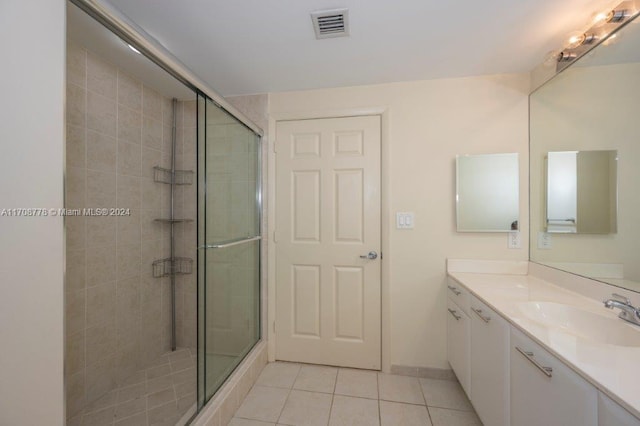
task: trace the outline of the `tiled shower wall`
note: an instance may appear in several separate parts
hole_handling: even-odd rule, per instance
[[[170,187],[153,181],[153,166],[171,167],[172,101],[83,48],[69,44],[67,51],[67,138],[65,208],[128,208],[131,215],[102,217],[66,216],[66,345],[65,372],[67,387],[67,414],[70,418],[85,405],[99,398],[128,376],[170,348],[171,299],[169,278],[152,278],[152,260],[169,256],[169,225],[155,222],[155,218],[168,218]],[[177,279],[178,345],[195,347],[195,274]],[[195,170],[196,135],[195,128],[195,101],[179,102],[177,118],[177,167]],[[176,255],[195,258],[195,222],[178,225]],[[176,215],[195,217],[195,185],[176,190]]]

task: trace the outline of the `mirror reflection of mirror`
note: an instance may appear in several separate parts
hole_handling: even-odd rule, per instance
[[[518,230],[519,208],[519,189],[518,154],[513,152],[506,154],[468,155],[456,156],[457,188],[456,200],[457,204],[457,232],[506,232]]]
[[[549,152],[547,156],[547,195],[546,204],[547,208],[546,231],[550,233],[572,233],[603,234],[616,233],[617,227],[617,151],[564,151],[562,152]]]
[[[635,291],[640,292],[640,146],[638,140],[637,118],[640,99],[640,25],[637,19],[622,27],[613,42],[602,43],[530,95],[530,101],[530,245],[530,257],[532,261]],[[537,238],[542,233],[547,233],[547,240]]]

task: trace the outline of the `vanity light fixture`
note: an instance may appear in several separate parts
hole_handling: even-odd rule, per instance
[[[560,62],[567,62],[575,60],[577,57],[576,53],[567,51],[566,50],[561,52],[560,52],[557,57],[557,61]]]
[[[626,9],[622,9],[620,10],[613,10],[607,14],[605,21],[605,22],[609,23],[613,22],[615,23],[624,21],[630,15]]]
[[[573,36],[569,39],[569,43],[568,48],[574,48],[582,45],[594,43],[598,38],[597,34],[589,33],[591,34],[584,33],[580,35]]]
[[[562,71],[574,61],[581,57],[602,41],[612,39],[616,30],[623,26],[632,18],[640,13],[635,3],[635,0],[624,0],[613,9],[598,14],[594,17],[592,25],[588,30],[576,32],[571,35],[566,44],[558,53],[553,56],[556,61],[556,73]],[[545,59],[544,63],[545,65],[549,59]]]

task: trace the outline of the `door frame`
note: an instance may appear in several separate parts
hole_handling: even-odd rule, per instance
[[[389,150],[389,133],[390,111],[387,106],[380,107],[328,110],[313,110],[270,114],[269,119],[267,167],[268,167],[267,192],[267,232],[263,234],[267,241],[267,295],[266,299],[267,315],[266,329],[268,357],[269,362],[275,361],[276,345],[275,327],[276,287],[276,247],[273,238],[275,228],[276,202],[276,164],[274,150],[278,122],[283,121],[350,117],[359,116],[380,116],[381,122],[381,206],[381,252],[383,256],[381,260],[381,367],[383,372],[390,373],[391,363],[390,355],[391,351],[390,272],[390,235],[392,214],[390,210],[390,177],[388,172]]]

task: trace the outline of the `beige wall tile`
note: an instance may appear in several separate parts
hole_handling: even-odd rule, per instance
[[[65,291],[77,291],[85,288],[86,274],[86,249],[71,249],[67,248],[66,253],[66,272]]]
[[[141,206],[141,178],[134,176],[117,175],[117,206],[120,208],[136,209],[137,211]],[[118,217],[119,220],[122,217]]]
[[[86,87],[86,52],[84,49],[73,43],[67,43],[66,60],[66,70],[67,82],[70,83],[75,84],[81,87]]]
[[[110,245],[115,247],[116,241],[116,216],[92,216],[86,218],[86,229],[87,247],[104,246]]]
[[[87,52],[87,89],[91,91],[111,99],[115,100],[117,91],[117,68],[102,59],[91,52]]]
[[[80,412],[85,403],[85,375],[83,371],[69,376],[66,380],[66,401],[67,417],[71,417]]]
[[[146,178],[153,179],[154,177],[154,167],[160,165],[161,159],[161,151],[143,146],[142,149],[142,163],[141,176]]]
[[[65,179],[65,207],[68,209],[72,209],[81,208],[86,206],[86,172],[84,168],[67,167]]]
[[[65,315],[66,333],[70,335],[82,331],[85,326],[85,314],[86,310],[85,295],[85,290],[69,291],[65,293],[65,302],[66,310]]]
[[[162,121],[162,97],[159,93],[152,89],[146,86],[143,86],[143,114],[148,117],[152,118],[159,121]]]
[[[66,163],[67,167],[75,167],[82,168],[86,167],[85,159],[86,155],[86,141],[85,128],[80,126],[69,125],[66,128]]]
[[[144,241],[161,239],[163,230],[166,230],[167,225],[154,221],[154,219],[163,217],[163,213],[167,214],[163,210],[142,209],[141,212],[141,240]]]
[[[87,207],[94,208],[112,208],[116,206],[116,177],[115,173],[107,173],[89,170],[87,172]]]
[[[161,121],[152,118],[145,115],[143,118],[143,122],[142,139],[143,145],[157,150],[161,150],[163,146],[163,127]]]
[[[142,112],[142,86],[141,82],[118,69],[118,103],[139,112]]]
[[[104,283],[115,281],[116,277],[116,254],[115,243],[114,245],[90,247],[87,250],[87,272],[86,277],[87,287],[94,286]]]
[[[141,247],[139,243],[134,245],[119,245],[117,248],[117,279],[119,280],[128,278],[139,275],[141,270]]]
[[[116,168],[116,147],[115,138],[99,133],[92,131],[87,131],[87,168],[92,170],[104,172],[115,172]]]
[[[117,110],[116,103],[114,100],[88,90],[87,95],[87,128],[113,137],[116,137],[117,119]]]
[[[139,112],[122,105],[118,105],[118,136],[119,140],[123,140],[131,143],[140,144],[142,139],[142,114]]]
[[[84,127],[86,123],[87,103],[87,94],[85,89],[72,83],[67,84],[66,97],[66,116],[67,124]]]
[[[141,242],[140,235],[140,210],[134,209],[130,209],[130,215],[121,216],[117,217],[117,241],[118,247],[122,247],[124,245],[135,245],[139,247]],[[138,262],[140,261],[140,257],[138,257]]]
[[[147,209],[160,210],[162,206],[162,198],[163,190],[167,190],[163,192],[170,192],[170,188],[167,187],[167,185],[161,183],[155,182],[151,179],[145,178],[141,180],[142,205]],[[166,213],[168,218],[168,210]]]
[[[87,287],[87,298],[86,327],[89,328],[107,322],[111,322],[111,327],[115,327],[115,309],[116,291],[115,282],[113,281],[89,287]],[[89,341],[90,336],[87,333],[87,346],[92,345]]]
[[[67,336],[65,344],[65,374],[67,377],[80,372],[84,372],[85,364],[85,332],[83,330],[76,333],[70,334]]]
[[[113,389],[116,384],[115,375],[115,355],[101,360],[96,363],[97,364],[87,366],[86,373],[85,390],[86,388],[86,401],[89,402],[99,398],[110,390]]]
[[[116,350],[116,337],[115,316],[107,321],[102,322],[86,329],[86,362],[87,366],[91,366],[106,358],[115,356]]]
[[[85,217],[79,216],[68,216],[64,219],[66,234],[66,244],[68,249],[84,248],[86,243]]]
[[[137,176],[138,178],[141,174],[141,149],[140,145],[132,144],[121,141],[118,142],[118,157],[117,161],[118,165],[118,174],[123,175]]]

